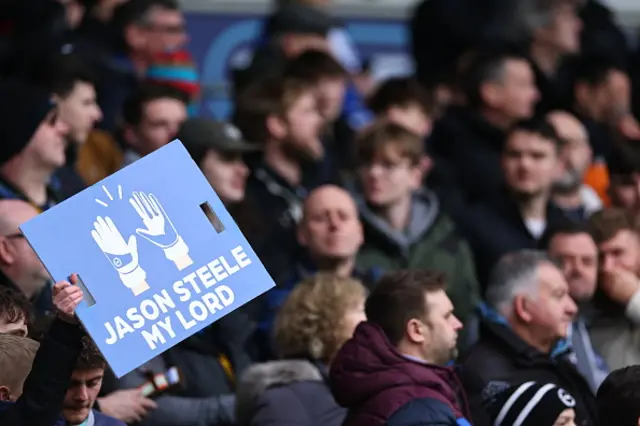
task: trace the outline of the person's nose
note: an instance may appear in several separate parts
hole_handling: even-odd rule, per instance
[[[96,105],[95,109],[96,107],[94,118],[97,123],[103,119],[103,113],[101,108],[97,105]]]
[[[601,262],[601,271],[604,272],[612,272],[615,267],[615,259],[613,256],[609,255],[604,255]]]
[[[453,326],[455,331],[461,330],[463,327],[463,323],[455,316],[453,316]]]
[[[576,275],[583,276],[583,268],[578,259],[574,258],[571,258],[564,261],[563,270],[565,277],[571,277]]]
[[[59,119],[58,119],[56,123],[56,129],[60,135],[66,136],[69,132],[70,130],[70,126],[65,120]]]
[[[89,399],[88,394],[88,390],[85,384],[80,386],[78,386],[75,397],[76,400],[81,401],[85,401]]]
[[[246,177],[248,176],[250,172],[248,167],[247,166],[242,160],[238,161],[237,166],[238,173],[244,177]]]
[[[368,174],[370,178],[374,178],[376,179],[380,177],[383,173],[383,166],[379,164],[372,164],[368,166],[367,174]]]
[[[328,218],[327,218],[330,230],[334,231],[338,229],[339,219],[336,213],[331,212],[329,213],[328,214]]]
[[[573,300],[568,294],[565,298],[566,300],[565,313],[569,316],[574,317],[577,313],[578,309],[576,304]]]

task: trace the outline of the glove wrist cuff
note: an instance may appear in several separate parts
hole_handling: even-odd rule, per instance
[[[179,236],[176,242],[171,246],[165,249],[164,250],[165,255],[168,260],[174,261],[185,256],[189,253],[189,249],[183,239]]]

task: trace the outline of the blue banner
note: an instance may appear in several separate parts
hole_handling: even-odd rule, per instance
[[[192,13],[187,15],[188,28],[191,39],[189,47],[198,63],[204,90],[204,98],[199,111],[201,115],[212,116],[221,119],[226,119],[232,109],[228,99],[229,77],[231,68],[244,66],[250,61],[253,47],[260,34],[264,16],[260,15],[222,14],[208,14]],[[408,62],[407,47],[407,30],[404,22],[397,20],[363,19],[346,20],[345,25],[363,58],[371,57],[375,68],[397,67],[398,62]],[[384,74],[384,70],[380,69],[373,72]]]
[[[77,273],[85,290],[85,300],[76,311],[80,320],[99,348],[116,375],[120,377],[263,293],[275,284],[202,173],[179,141],[174,141],[24,224],[20,228],[55,281],[65,280],[73,273]]]

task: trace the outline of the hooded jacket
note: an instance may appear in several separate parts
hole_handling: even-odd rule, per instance
[[[465,324],[469,321],[480,298],[479,284],[476,278],[474,261],[469,245],[458,233],[454,222],[441,211],[439,200],[433,192],[424,190],[414,193],[410,222],[404,232],[393,229],[385,220],[372,211],[360,193],[353,194],[358,206],[364,229],[365,242],[358,253],[357,266],[364,271],[374,267],[387,271],[411,268],[420,268],[439,270],[447,275],[447,293],[455,308],[455,315]],[[466,348],[466,335],[463,330],[459,342]]]
[[[339,404],[350,409],[343,426],[410,425],[470,425],[466,419],[470,418],[465,398],[456,376],[452,369],[425,363],[400,354],[391,344],[382,330],[378,326],[365,321],[357,327],[353,337],[341,349],[332,363],[330,374],[330,384],[334,397]]]
[[[341,426],[347,411],[338,405],[331,394],[327,381],[328,370],[324,364],[304,359],[287,359],[257,364],[248,369],[238,387],[236,403],[236,426]]]

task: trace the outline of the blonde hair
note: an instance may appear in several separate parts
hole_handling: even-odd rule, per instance
[[[0,334],[0,386],[6,386],[10,390],[12,394],[21,393],[22,388],[27,377],[31,370],[34,358],[39,347],[39,343],[29,338]]]
[[[341,278],[335,275],[321,273],[299,283],[289,295],[275,319],[275,333],[276,351],[280,357],[307,356],[317,360],[329,363],[344,342],[351,337],[345,333],[343,325],[344,316],[356,304],[365,300],[367,291],[360,281],[349,278]]]

